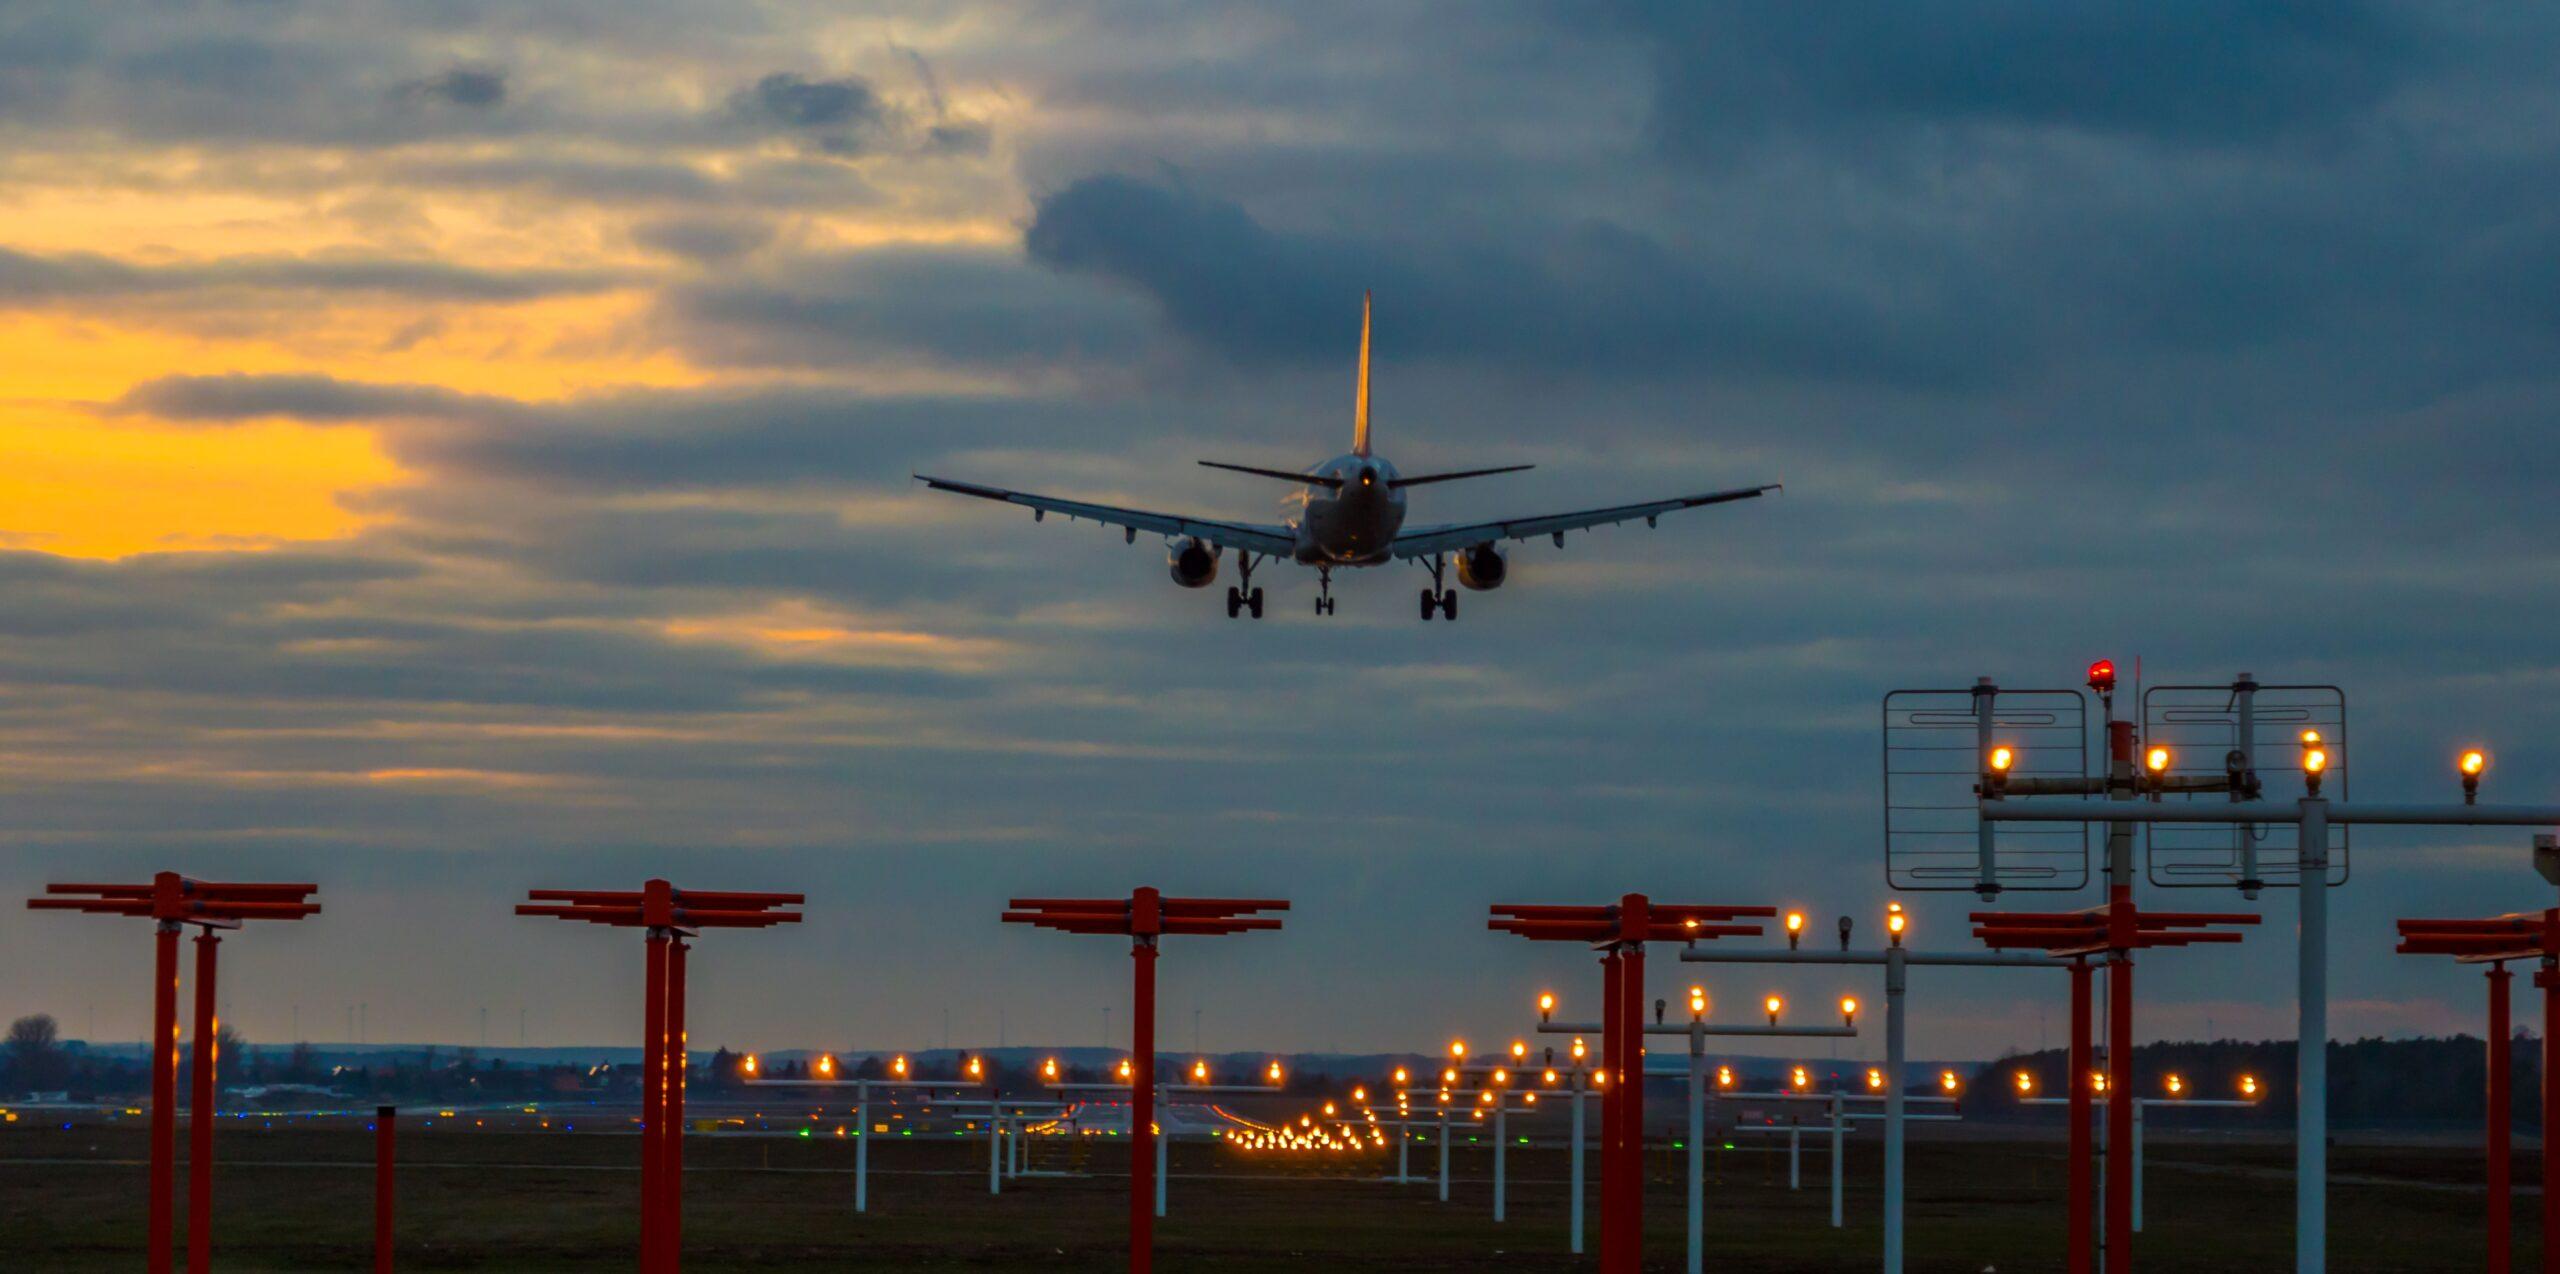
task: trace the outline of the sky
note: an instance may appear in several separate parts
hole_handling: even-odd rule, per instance
[[[1007,896],[1171,891],[1293,899],[1284,932],[1167,944],[1167,1047],[1392,1050],[1521,1032],[1536,991],[1596,1000],[1588,956],[1484,932],[1486,904],[1653,897],[1881,916],[1879,701],[1892,688],[2068,683],[2102,655],[2156,683],[2259,677],[2346,686],[2359,794],[2450,799],[2455,748],[2489,746],[2491,798],[2556,799],[2554,409],[2560,405],[2560,15],[2476,2],[1933,0],[1806,6],[1705,2],[953,3],[0,1],[0,888],[150,874],[318,881],[326,911],[225,945],[225,1018],[254,1041],[343,1038],[354,1005],[377,1040],[558,1044],[625,1042],[637,1031],[638,941],[509,913],[528,887],[803,889],[804,926],[708,937],[695,961],[694,1043],[759,1049],[1098,1042],[1127,992],[1118,945],[1000,926]],[[1248,624],[1167,579],[1161,544],[921,490],[913,471],[1215,517],[1277,521],[1276,487],[1192,462],[1303,466],[1347,447],[1361,291],[1376,292],[1375,441],[1407,471],[1533,462],[1533,472],[1416,491],[1417,521],[1505,516],[1783,481],[1775,497],[1517,549],[1505,589],[1465,596],[1460,623],[1416,624],[1412,567],[1346,574],[1321,620],[1304,572],[1270,571],[1271,618]],[[2452,967],[2390,955],[2393,916],[2487,914],[2548,903],[2522,831],[2364,837],[2334,907],[2338,1035],[2476,1030],[2478,984]],[[142,925],[0,910],[0,1013],[56,1012],[71,1036],[145,1033],[149,950]],[[2291,899],[2248,942],[2144,963],[2143,1037],[2291,1035]],[[1914,1049],[1948,1057],[2060,1042],[2061,990],[1995,971],[1916,985]],[[1718,971],[1725,1002],[1875,992],[1838,976]],[[1911,895],[1918,944],[1962,945],[1969,894]]]

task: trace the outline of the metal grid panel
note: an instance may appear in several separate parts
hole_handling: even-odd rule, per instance
[[[1889,886],[1904,890],[1970,891],[1979,885],[1979,809],[1976,788],[1984,762],[1972,689],[1912,689],[1893,691],[1882,700],[1886,866]],[[2023,777],[2088,777],[2087,698],[2078,690],[2000,690],[1993,700],[1994,741],[2017,751],[2012,774]],[[2090,831],[2086,825],[2007,823],[1993,825],[1994,882],[2006,890],[2077,890],[2088,882]]]
[[[2244,750],[2264,789],[2276,797],[2299,790],[2302,730],[2319,729],[2331,756],[2322,787],[2333,800],[2349,797],[2353,751],[2348,746],[2346,703],[2342,689],[2331,685],[2259,685],[2254,691],[2250,730],[2244,744],[2239,701],[2233,686],[2164,685],[2147,688],[2141,697],[2144,744],[2171,748],[2171,776],[2213,777],[2225,774],[2230,752]],[[2233,888],[2252,873],[2268,889],[2300,886],[2299,835],[2293,827],[2156,824],[2145,826],[2146,875],[2160,887]],[[2329,884],[2342,884],[2348,879],[2350,827],[2333,824],[2329,829]],[[2225,792],[2170,795],[2167,800],[2230,801]]]

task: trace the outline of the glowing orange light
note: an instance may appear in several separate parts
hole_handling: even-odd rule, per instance
[[[1992,748],[1989,754],[1989,766],[1994,773],[2006,775],[2012,768],[2016,759],[2016,754],[2013,748],[2006,745],[2000,745]]]

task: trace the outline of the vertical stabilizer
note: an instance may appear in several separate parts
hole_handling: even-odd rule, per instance
[[[1352,449],[1353,454],[1364,457],[1370,455],[1370,362],[1371,340],[1371,295],[1364,290],[1362,323],[1358,367],[1355,416],[1355,434]]]

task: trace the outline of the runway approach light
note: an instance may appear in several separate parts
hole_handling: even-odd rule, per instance
[[[2102,695],[2112,695],[2117,682],[2116,668],[2111,659],[2100,659],[2090,664],[2087,669],[2087,683],[2092,690]]]
[[[2181,1076],[2175,1073],[2169,1073],[2164,1080],[2164,1086],[2169,1095],[2173,1097],[2182,1096],[2184,1088],[2184,1082]]]
[[[966,1066],[966,1073],[972,1080],[982,1078],[984,1069],[982,1059],[978,1057],[971,1057]]]
[[[1269,1065],[1266,1071],[1268,1082],[1276,1085],[1283,1082],[1283,1071],[1280,1061],[1274,1060]]]
[[[2103,1094],[2107,1091],[2108,1079],[2105,1071],[2093,1071],[2091,1075],[2092,1091],[2097,1094]]]
[[[1689,1010],[1693,1019],[1703,1019],[1709,1008],[1709,999],[1702,986],[1694,986],[1690,989],[1688,998]]]
[[[1953,1070],[1942,1071],[1940,1078],[1940,1084],[1943,1091],[1950,1094],[1956,1093],[1960,1086],[1960,1079]]]
[[[2487,755],[2479,749],[2470,749],[2461,753],[2458,759],[2458,768],[2461,775],[2466,804],[2475,804],[2482,776],[2488,763]]]
[[[2244,1097],[2253,1098],[2258,1095],[2259,1085],[2255,1077],[2249,1074],[2243,1074],[2240,1078],[2239,1084],[2240,1090]]]
[[[1134,1069],[1130,1060],[1123,1058],[1117,1066],[1117,1076],[1124,1081],[1134,1078]]]
[[[2305,776],[2308,794],[2317,797],[2320,793],[2324,774],[2329,765],[2329,754],[2324,747],[2315,745],[2306,747],[2302,754],[2301,765]]]
[[[2034,1078],[2029,1072],[2021,1071],[2016,1073],[2014,1082],[2018,1094],[2022,1097],[2030,1095],[2034,1088]]]
[[[1191,1069],[1192,1078],[1194,1083],[1206,1083],[1210,1076],[1204,1059],[1195,1059],[1195,1063]]]
[[[1365,1086],[1355,1086],[1352,1095],[1352,1099],[1356,1102],[1366,1103],[1367,1099]]]
[[[1881,1090],[1884,1086],[1884,1079],[1882,1071],[1876,1068],[1869,1068],[1866,1073],[1867,1086],[1872,1091]]]
[[[909,1073],[909,1064],[907,1058],[903,1055],[899,1055],[894,1058],[890,1068],[893,1078],[905,1079]]]
[[[2010,745],[1994,745],[1985,756],[1986,771],[1983,782],[1983,795],[1995,797],[2004,791],[2012,770],[2017,760],[2017,753]]]
[[[1537,1004],[1542,1024],[1550,1021],[1556,1002],[1556,998],[1552,992],[1545,992],[1538,996]]]
[[[1395,1084],[1400,1088],[1406,1087],[1408,1080],[1408,1070],[1403,1067],[1399,1067],[1394,1070],[1392,1078]]]
[[[1491,1078],[1494,1085],[1503,1086],[1509,1082],[1509,1075],[1507,1069],[1498,1067],[1492,1073]]]
[[[1444,1086],[1457,1084],[1459,1080],[1459,1072],[1454,1068],[1447,1068],[1442,1075],[1442,1082]]]
[[[1784,1007],[1784,999],[1780,996],[1773,994],[1765,998],[1763,1007],[1768,1017],[1770,1026],[1776,1026]]]
[[[1052,1057],[1044,1060],[1042,1068],[1042,1076],[1045,1081],[1054,1082],[1058,1079],[1058,1068],[1056,1059]]]
[[[2145,752],[2145,768],[2155,780],[2165,775],[2170,767],[2172,756],[2170,748],[2155,745]]]
[[[1516,1040],[1511,1044],[1510,1052],[1515,1064],[1526,1060],[1527,1048],[1525,1041]]]
[[[1889,902],[1886,920],[1886,925],[1891,946],[1901,947],[1908,920],[1900,902]]]
[[[816,1069],[821,1078],[832,1078],[835,1071],[835,1061],[831,1055],[822,1055],[818,1061]]]
[[[1717,1083],[1719,1087],[1729,1088],[1735,1084],[1735,1077],[1731,1067],[1727,1065],[1720,1065],[1717,1070]]]
[[[1792,1067],[1791,1078],[1793,1087],[1800,1090],[1808,1088],[1810,1083],[1809,1073],[1806,1067],[1799,1065]]]
[[[1584,1040],[1577,1036],[1571,1041],[1570,1054],[1573,1060],[1577,1063],[1581,1062],[1586,1056],[1586,1046]]]
[[[1839,1006],[1845,1025],[1854,1026],[1855,1018],[1860,1007],[1857,999],[1853,996],[1843,996],[1839,1002]]]
[[[1460,1062],[1464,1062],[1467,1052],[1466,1043],[1461,1039],[1453,1039],[1449,1046],[1449,1052],[1452,1058]]]
[[[1784,924],[1791,951],[1798,948],[1805,923],[1804,913],[1797,911],[1790,911],[1785,915]]]
[[[744,1075],[751,1079],[757,1075],[759,1070],[759,1059],[754,1055],[747,1055],[742,1062],[742,1068]]]

